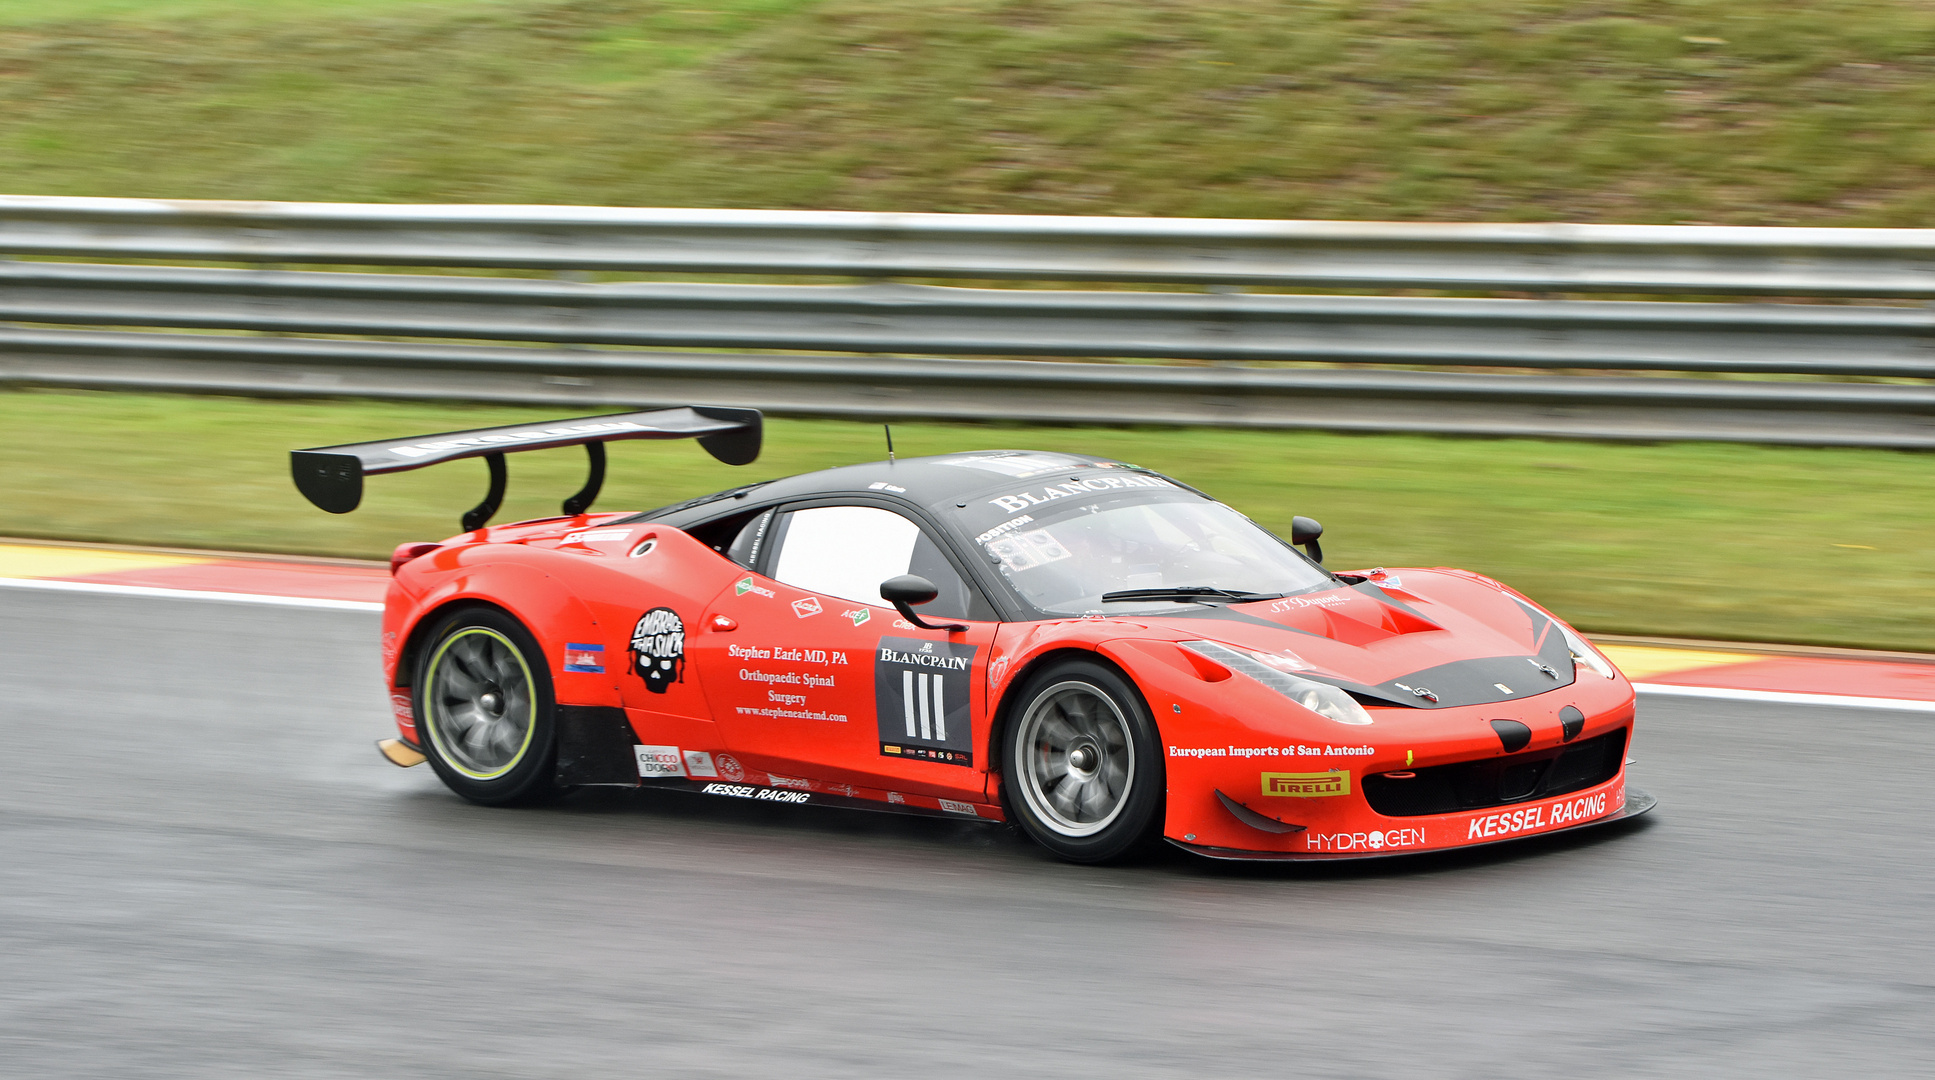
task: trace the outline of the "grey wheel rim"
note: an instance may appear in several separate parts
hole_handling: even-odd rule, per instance
[[[530,670],[518,648],[502,634],[486,627],[466,627],[445,638],[430,661],[425,695],[431,737],[444,762],[461,774],[476,780],[492,780],[510,772],[528,751],[535,728],[535,701]]]
[[[1076,838],[1097,834],[1121,815],[1134,782],[1134,743],[1129,724],[1113,700],[1092,684],[1074,679],[1050,686],[1034,698],[1016,731],[1021,795],[1039,822],[1060,835]]]

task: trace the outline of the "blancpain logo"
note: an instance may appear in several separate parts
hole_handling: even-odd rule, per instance
[[[645,430],[644,426],[630,421],[611,422],[528,429],[415,444],[387,447],[388,451],[401,457],[412,458],[446,450],[480,446],[501,445],[618,431]]]
[[[924,652],[918,653],[898,651],[887,647],[881,647],[878,660],[894,663],[950,670],[968,670],[970,658],[965,656],[943,656]]]
[[[992,504],[1010,512],[1022,512],[1031,507],[1063,498],[1126,488],[1160,488],[1175,487],[1168,481],[1158,477],[1134,474],[1078,479],[1064,483],[1046,486],[1037,492],[1027,491],[1018,494],[1001,496],[988,501]]]

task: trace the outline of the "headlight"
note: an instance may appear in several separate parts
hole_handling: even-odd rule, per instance
[[[1182,647],[1252,678],[1277,691],[1303,707],[1342,724],[1362,726],[1373,723],[1373,719],[1356,700],[1337,687],[1290,674],[1282,668],[1293,663],[1287,659],[1206,641],[1181,642]]]
[[[1566,642],[1575,665],[1582,664],[1606,679],[1614,679],[1617,671],[1598,651],[1578,635],[1562,624],[1558,624]]]

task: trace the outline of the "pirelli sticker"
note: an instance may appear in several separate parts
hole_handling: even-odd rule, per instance
[[[1349,795],[1351,791],[1349,771],[1339,770],[1323,772],[1303,772],[1287,773],[1265,772],[1261,774],[1262,792],[1263,796],[1286,797],[1324,797]]]
[[[970,719],[970,691],[976,646],[896,637],[882,637],[876,650],[875,671],[880,753],[885,756],[971,767],[973,740]]]

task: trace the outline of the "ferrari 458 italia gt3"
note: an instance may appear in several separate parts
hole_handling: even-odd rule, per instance
[[[295,451],[296,485],[325,511],[354,510],[366,476],[481,455],[490,467],[491,492],[450,539],[399,546],[383,624],[383,663],[399,733],[384,749],[399,764],[426,759],[452,791],[479,804],[529,803],[581,785],[664,786],[729,798],[1007,820],[1067,860],[1109,861],[1162,838],[1205,856],[1240,859],[1339,859],[1457,848],[1613,821],[1652,806],[1624,776],[1636,701],[1630,683],[1590,644],[1537,603],[1482,575],[1442,567],[1332,571],[1322,565],[1317,522],[1298,517],[1291,544],[1181,481],[1113,459],[1000,449],[860,464],[743,486],[642,513],[592,513],[610,440],[692,438],[728,465],[758,457],[762,422],[754,411],[697,406]],[[493,526],[509,451],[582,444],[591,456],[591,481],[553,518]]]

